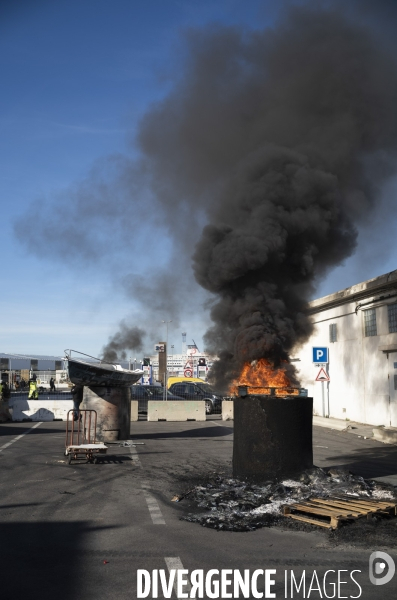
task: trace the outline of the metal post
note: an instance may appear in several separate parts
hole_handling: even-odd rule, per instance
[[[329,419],[330,415],[330,381],[328,381],[327,384],[327,416]],[[328,361],[326,372],[327,370],[327,374],[329,377],[329,363]]]
[[[322,416],[325,417],[325,400],[324,385],[324,381],[321,381],[322,397]]]
[[[327,382],[327,416],[329,419],[330,415],[330,389],[329,391],[330,382]]]
[[[166,326],[166,344],[165,348],[166,352],[165,368],[164,381],[164,398],[166,402],[168,399],[168,389],[167,385],[168,381],[168,326],[172,321],[173,320],[167,321],[162,321]]]

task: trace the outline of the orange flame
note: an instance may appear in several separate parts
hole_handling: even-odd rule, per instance
[[[252,389],[251,392],[255,394],[274,394],[274,395],[297,394],[300,392],[296,389],[292,388],[284,367],[274,368],[268,360],[262,358],[252,363],[245,363],[241,373],[232,383],[229,392],[232,395],[238,395],[238,385],[245,385]],[[276,388],[274,391],[270,388]],[[279,390],[277,388],[283,388]]]

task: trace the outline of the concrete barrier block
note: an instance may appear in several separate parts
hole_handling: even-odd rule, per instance
[[[206,421],[205,405],[205,401],[149,401],[148,406],[147,421],[157,421],[161,420],[170,421],[186,421],[190,420],[201,421]]]
[[[397,428],[391,428],[393,427],[387,428],[373,428],[373,438],[384,443],[393,444],[397,444]]]
[[[131,405],[130,420],[133,421],[138,421],[138,401],[133,401],[135,400],[131,401]]]
[[[9,407],[8,400],[2,401],[1,399],[0,404],[0,422],[6,422],[11,420],[12,416],[9,410]]]
[[[13,422],[14,421],[21,421],[26,419],[30,419],[33,421],[52,421],[55,419],[66,420],[68,411],[73,409],[73,402],[71,399],[59,400],[33,400],[25,398],[17,398],[9,400],[9,407]]]
[[[232,400],[223,400],[222,403],[222,420],[228,421],[229,420],[234,420],[234,401]]]

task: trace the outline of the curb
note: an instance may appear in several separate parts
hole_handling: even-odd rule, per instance
[[[338,422],[338,421],[333,419],[321,417],[313,416],[313,425],[341,431],[347,429],[349,425],[349,422],[343,421]]]
[[[373,433],[374,439],[381,442],[391,444],[397,444],[397,428],[374,428]]]

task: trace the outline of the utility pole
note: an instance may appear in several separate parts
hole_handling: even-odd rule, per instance
[[[168,389],[167,385],[168,381],[168,329],[169,323],[172,323],[172,320],[166,321],[162,321],[166,326],[166,340],[165,352],[166,354],[165,359],[165,363],[164,384],[164,400],[167,401],[168,397]]]

